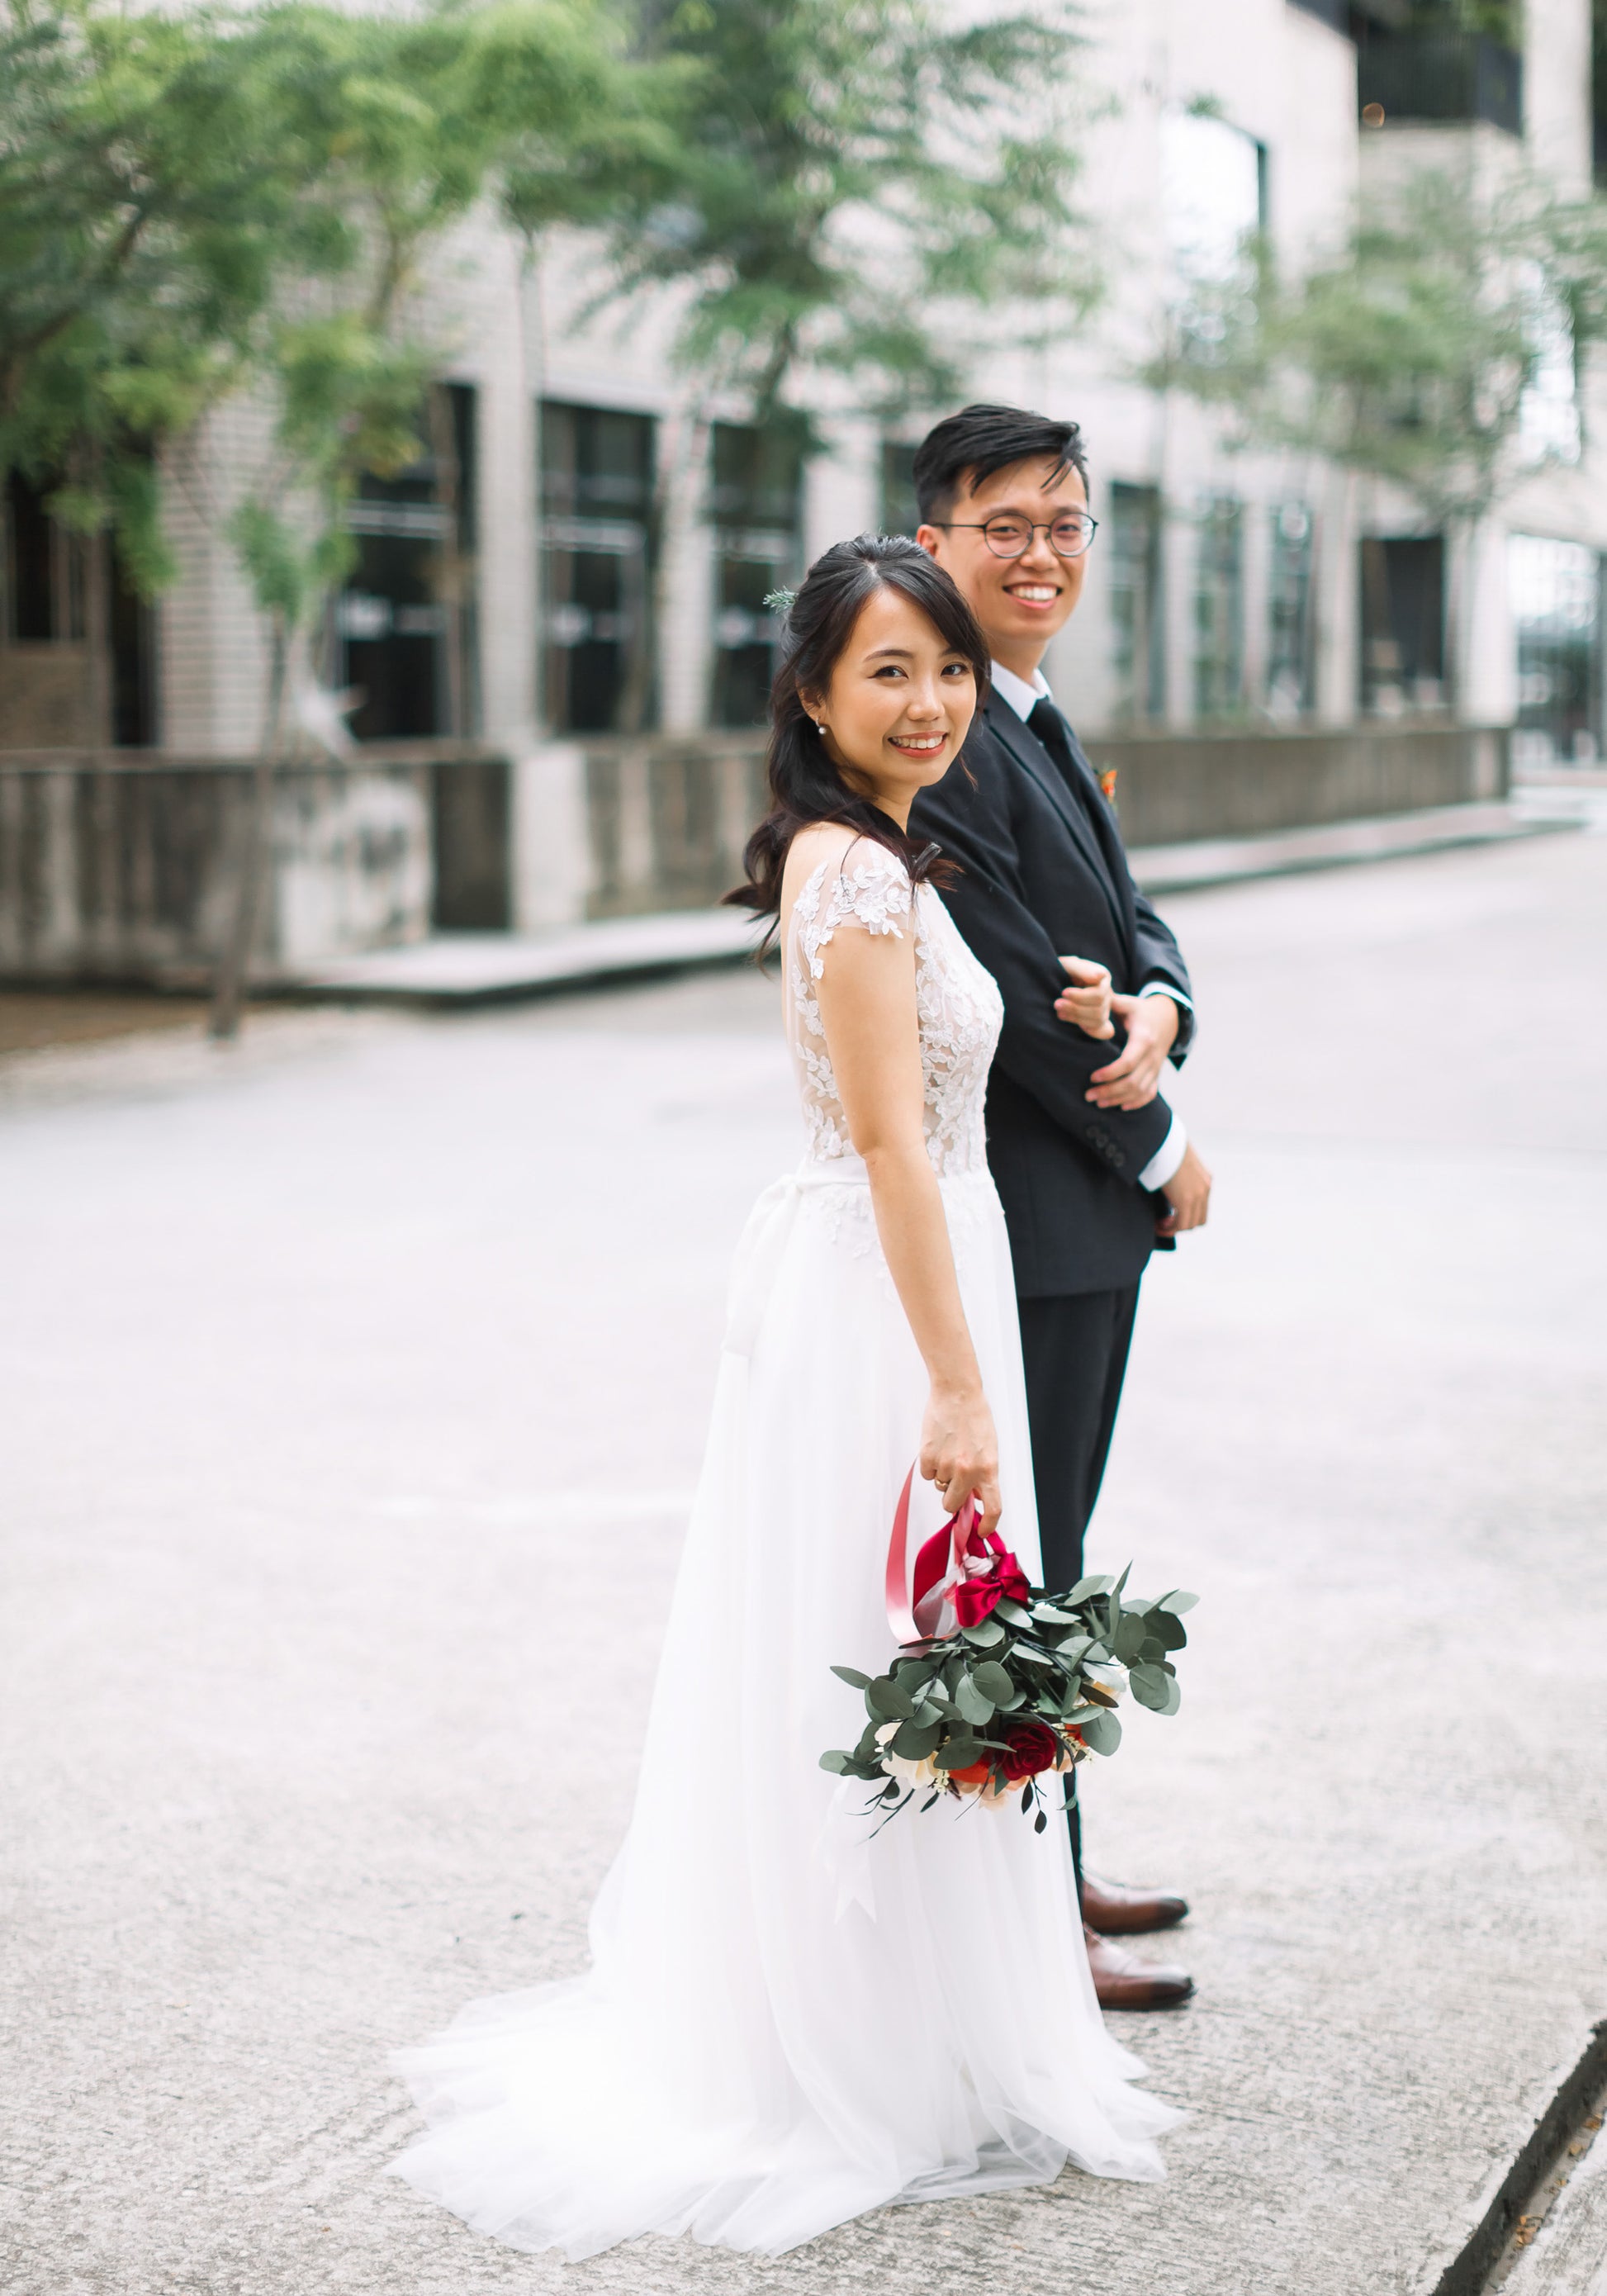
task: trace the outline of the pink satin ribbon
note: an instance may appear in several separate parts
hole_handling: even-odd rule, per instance
[[[911,1574],[908,1559],[909,1508],[915,1468],[913,1464],[904,1483],[893,1519],[885,1570],[885,1595],[888,1623],[896,1641],[902,1645],[935,1638],[945,1600],[953,1586],[965,1575],[965,1562],[980,1519],[974,1496],[919,1549]]]

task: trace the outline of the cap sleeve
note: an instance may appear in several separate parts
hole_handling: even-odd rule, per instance
[[[822,977],[823,952],[839,930],[847,927],[901,939],[912,909],[913,889],[907,868],[896,854],[873,840],[861,838],[847,849],[836,868],[826,865],[818,906],[804,924],[800,941],[814,978]]]

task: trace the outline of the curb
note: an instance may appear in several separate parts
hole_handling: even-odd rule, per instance
[[[1204,841],[1196,856],[1185,847],[1135,849],[1127,856],[1139,889],[1155,898],[1320,872],[1436,856],[1444,853],[1490,847],[1584,828],[1581,817],[1552,816],[1491,822],[1442,823],[1399,839],[1319,846],[1314,832],[1292,832],[1267,838],[1259,852],[1256,840],[1228,847],[1215,840]]]
[[[388,1006],[434,1012],[473,1011],[619,987],[637,986],[700,972],[731,969],[754,961],[751,950],[736,950],[642,958],[620,964],[583,964],[545,979],[506,981],[461,988],[291,980],[280,986],[254,986],[251,994],[299,1005]]]
[[[1513,2231],[1525,2204],[1557,2151],[1607,2077],[1607,2019],[1595,2023],[1579,2057],[1556,2070],[1546,2085],[1546,2099],[1523,2144],[1506,2167],[1495,2169],[1471,2205],[1475,2214],[1472,2226],[1454,2251],[1443,2246],[1428,2262],[1414,2286],[1414,2296],[1479,2296]]]

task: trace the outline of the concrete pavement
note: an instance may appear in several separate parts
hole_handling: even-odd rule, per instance
[[[1186,1888],[1198,2004],[1176,2017],[1124,2021],[1161,2092],[1191,2108],[1159,2187],[1063,2177],[1050,2192],[882,2213],[773,2263],[651,2242],[572,2267],[498,2251],[377,2173],[412,2124],[382,2058],[478,1994],[581,1965],[586,1907],[618,1836],[712,1377],[727,1256],[752,1195],[797,1150],[773,985],[742,972],[470,1018],[284,1016],[232,1056],[169,1045],[0,1083],[0,1477],[4,1481],[2,2286],[61,2296],[799,2289],[1004,2296],[1375,2296],[1429,2289],[1607,1997],[1607,1414],[1605,1410],[1607,838],[1581,835],[1179,897],[1168,905],[1196,968],[1203,1033],[1177,1095],[1219,1180],[1213,1225],[1152,1273],[1096,1543],[1101,1561],[1201,1591],[1178,1721],[1136,1722],[1089,1799],[1096,1863]],[[617,1702],[578,1714],[581,1668],[608,1652]],[[598,1610],[570,1627],[555,1604],[577,1577]]]

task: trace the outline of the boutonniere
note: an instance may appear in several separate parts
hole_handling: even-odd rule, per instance
[[[1098,775],[1099,785],[1104,799],[1114,806],[1119,768],[1112,767],[1101,771]]]

